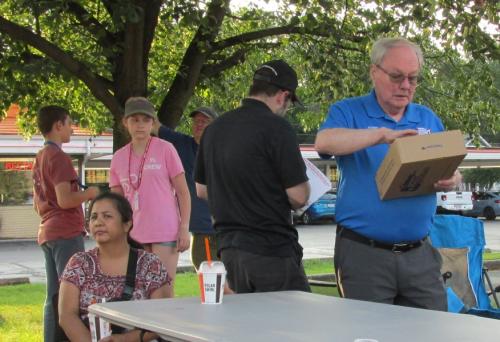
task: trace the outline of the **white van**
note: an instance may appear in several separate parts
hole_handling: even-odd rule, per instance
[[[436,192],[437,200],[437,213],[442,213],[453,212],[457,214],[462,214],[463,211],[470,210],[473,208],[472,197],[472,192],[462,191],[450,191],[446,192]]]

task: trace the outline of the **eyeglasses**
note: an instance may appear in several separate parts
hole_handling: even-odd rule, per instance
[[[205,126],[209,124],[212,120],[204,116],[205,117],[201,118],[193,117],[192,124],[194,126]]]
[[[409,76],[399,73],[391,73],[386,70],[376,63],[375,66],[385,73],[385,74],[389,76],[390,81],[394,83],[399,85],[406,79],[408,79],[409,84],[413,86],[417,86],[422,80],[421,76],[419,75],[412,76],[408,75]]]

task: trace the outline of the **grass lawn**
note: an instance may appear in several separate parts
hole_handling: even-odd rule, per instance
[[[45,293],[45,284],[22,284],[24,285],[0,286],[0,342],[20,341],[33,342],[42,341],[42,316]],[[191,271],[187,273],[178,273],[175,286],[176,296],[181,297],[198,296],[199,292],[197,275]],[[308,275],[333,273],[333,263],[331,259],[304,260],[305,271]],[[320,287],[315,287],[311,288],[314,293],[337,296],[338,294],[336,288]],[[486,260],[500,259],[500,252],[493,253],[485,253],[484,258]]]
[[[42,320],[43,306],[45,295],[45,284],[22,284],[24,285],[4,286],[0,287],[0,340],[4,342],[11,341],[42,341]]]
[[[483,260],[500,260],[500,252],[487,252],[483,254]]]
[[[43,340],[42,331],[43,304],[45,297],[45,284],[22,284],[24,285],[0,286],[0,341],[5,342],[16,341],[37,342]],[[190,272],[188,273],[178,273],[176,277],[176,284],[175,286],[176,296],[180,297],[199,296],[198,279],[196,273]],[[331,260],[323,260],[307,260],[304,262],[307,274],[333,273],[333,265]],[[314,287],[312,292],[330,295],[337,295],[336,289],[330,288]]]

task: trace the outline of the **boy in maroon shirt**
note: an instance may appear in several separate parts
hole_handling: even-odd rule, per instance
[[[38,233],[38,243],[44,252],[45,260],[47,290],[44,311],[44,341],[55,341],[55,329],[56,325],[53,307],[53,296],[59,291],[59,277],[62,273],[70,257],[76,252],[84,250],[83,236],[84,232],[84,217],[82,207],[83,202],[93,199],[99,192],[98,187],[91,187],[84,191],[79,191],[79,182],[70,157],[61,148],[62,144],[69,142],[72,132],[71,125],[72,121],[67,110],[58,106],[47,106],[40,109],[37,116],[38,127],[45,140],[44,146],[37,154],[33,170],[34,192],[34,207],[41,218],[41,222]]]

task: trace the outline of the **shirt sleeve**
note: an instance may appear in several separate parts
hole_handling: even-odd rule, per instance
[[[137,268],[139,271],[136,277],[136,281],[139,284],[135,286],[140,286],[144,288],[147,298],[151,298],[152,293],[159,288],[168,283],[170,283],[170,279],[168,275],[165,267],[160,260],[155,254],[143,251],[139,251],[143,254],[139,256],[137,264]]]
[[[78,252],[73,255],[68,262],[60,278],[60,281],[66,281],[74,285],[79,288],[82,288],[83,283],[85,279],[84,264],[85,266],[85,252]]]
[[[353,128],[353,121],[351,111],[345,101],[341,101],[334,104],[330,106],[327,116],[323,124],[320,126],[319,131],[324,129],[339,128]],[[333,156],[328,154],[318,152],[319,157],[322,159],[329,159]]]
[[[112,158],[110,166],[109,177],[109,187],[112,188],[112,187],[121,186],[120,180],[118,175],[117,172],[117,165],[119,156],[118,156],[116,152],[115,154]]]
[[[57,185],[63,182],[71,182],[77,179],[77,175],[72,164],[71,158],[62,151],[60,151],[54,155],[54,158],[52,158],[49,171],[53,180],[53,184]]]
[[[272,145],[274,146],[273,159],[275,162],[275,166],[274,166],[281,178],[281,182],[285,189],[295,186],[308,181],[305,164],[302,158],[296,136],[296,134],[287,122],[282,129],[282,134],[275,134],[278,140]]]
[[[175,145],[183,140],[183,139],[187,136],[183,134],[175,131],[167,126],[161,125],[158,131],[158,137],[171,143]]]
[[[324,122],[320,127],[319,131],[320,130],[331,128],[352,128],[352,124],[351,113],[347,105],[343,100],[330,106],[327,116]]]
[[[168,172],[169,178],[171,179],[182,173],[184,173],[184,169],[181,161],[177,151],[173,145],[171,143],[165,142],[165,159],[166,165]]]

